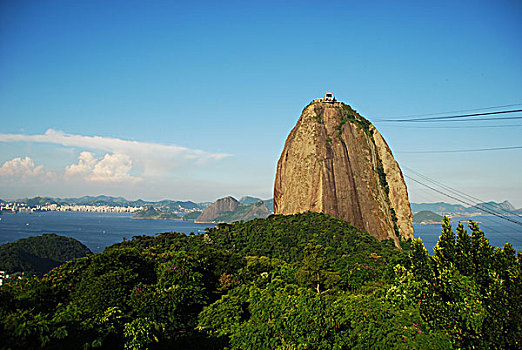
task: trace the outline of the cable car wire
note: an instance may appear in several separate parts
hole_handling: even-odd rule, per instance
[[[472,109],[458,110],[434,113],[420,114],[397,116],[393,118],[404,118],[419,117],[430,116],[446,114],[455,113],[459,113],[477,111],[487,110],[499,108],[506,108],[511,107],[522,106],[522,103],[519,103],[515,104],[511,104],[495,106],[479,108]]]
[[[436,121],[467,118],[482,116],[495,115],[517,113],[522,112],[522,109],[517,109],[515,110],[510,110],[490,112],[480,113],[467,114],[447,116],[433,117],[424,118],[402,119],[377,119],[374,121],[381,122],[419,122]],[[522,118],[522,117],[516,118],[518,117],[511,117],[507,119],[518,119]],[[496,120],[503,118],[492,118]],[[489,120],[491,119],[485,118],[483,120]]]
[[[453,199],[464,204],[471,206],[479,210],[503,219],[504,220],[511,222],[518,225],[522,226],[522,222],[521,222],[499,214],[495,212],[485,208],[475,205],[474,204],[450,194],[444,192],[431,186],[424,183],[412,177],[405,174],[404,176],[409,179],[436,192],[445,196]]]
[[[474,149],[452,150],[436,150],[414,151],[397,151],[397,153],[405,153],[410,154],[419,153],[423,154],[424,153],[456,153],[477,152],[492,151],[503,150],[507,150],[522,149],[522,146],[510,146],[508,147],[498,147],[488,148]]]
[[[522,215],[513,212],[500,207],[497,209],[490,204],[483,200],[465,193],[461,191],[451,187],[436,180],[432,179],[425,175],[424,175],[417,171],[406,166],[402,167],[422,178],[455,194],[465,197],[469,200],[473,201],[477,205],[488,206],[490,210],[495,211],[502,215],[511,215],[515,216],[522,217]],[[501,212],[502,211],[506,214],[502,214]]]

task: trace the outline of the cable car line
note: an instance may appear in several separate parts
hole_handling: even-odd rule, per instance
[[[436,121],[456,119],[476,117],[479,116],[497,115],[504,114],[508,114],[522,112],[522,109],[517,109],[515,110],[498,111],[492,112],[478,113],[457,115],[436,117],[423,118],[403,119],[377,119],[374,121],[385,122],[417,122]],[[489,120],[487,117],[480,120]],[[509,119],[520,119],[515,117],[514,117]],[[492,118],[497,120],[502,118]]]
[[[473,207],[479,210],[484,212],[495,216],[518,225],[522,226],[522,222],[521,222],[499,214],[495,212],[485,208],[478,206],[477,206],[462,199],[446,193],[422,182],[415,179],[405,174],[404,176],[409,179],[436,192],[445,196],[453,199],[465,204]]]
[[[422,178],[449,191],[454,193],[456,195],[460,195],[466,197],[477,205],[485,206],[485,205],[489,206],[489,210],[494,211],[502,215],[500,211],[502,211],[506,214],[515,216],[522,217],[522,215],[513,212],[500,207],[497,210],[485,201],[476,197],[474,197],[456,189],[442,183],[436,180],[432,179],[425,175],[406,166],[402,167]]]
[[[487,110],[499,108],[506,108],[511,107],[522,106],[522,103],[519,103],[515,104],[511,104],[495,106],[480,108],[471,109],[459,110],[450,111],[433,113],[411,115],[397,116],[394,118],[404,118],[419,117],[430,116],[447,114],[454,113],[459,113],[477,111]]]
[[[499,147],[487,148],[475,149],[453,150],[436,150],[414,151],[399,151],[396,153],[406,153],[410,154],[419,153],[456,153],[477,152],[490,151],[505,150],[522,149],[522,146],[512,146],[508,147]]]

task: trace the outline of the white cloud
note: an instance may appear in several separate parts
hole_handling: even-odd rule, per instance
[[[66,179],[83,179],[88,181],[106,183],[121,183],[123,182],[130,183],[140,182],[141,178],[129,175],[129,173],[132,168],[132,161],[127,155],[121,154],[107,154],[101,159],[97,159],[92,152],[84,152],[81,153],[78,159],[78,163],[67,166],[65,170],[65,175]]]
[[[48,143],[71,147],[75,147],[92,150],[97,150],[130,157],[133,163],[144,169],[144,175],[156,175],[170,169],[175,168],[187,163],[201,164],[211,160],[219,160],[228,156],[228,154],[207,152],[200,150],[173,145],[168,145],[155,143],[132,141],[109,137],[93,136],[86,136],[73,134],[69,134],[51,129],[49,129],[43,134],[32,135],[20,134],[0,134],[0,142],[29,142]]]
[[[0,176],[9,178],[13,180],[23,180],[29,178],[33,178],[37,177],[46,178],[52,176],[52,173],[44,171],[43,166],[41,165],[35,165],[34,161],[29,157],[22,158],[18,157],[11,160],[4,162],[0,168]]]

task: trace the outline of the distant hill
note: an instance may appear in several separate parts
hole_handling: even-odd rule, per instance
[[[439,202],[435,203],[411,203],[411,207],[413,214],[422,211],[430,211],[442,215],[452,213],[462,213],[466,211],[466,207],[462,205],[456,204],[451,204],[443,202]]]
[[[131,218],[136,219],[150,219],[171,220],[177,220],[181,219],[181,217],[175,214],[168,212],[160,211],[151,206],[150,206],[146,209],[138,212]]]
[[[506,212],[506,211],[513,212],[520,212],[520,210],[517,210],[510,202],[506,200],[506,201],[499,203],[490,201],[492,202],[481,203],[476,206],[486,209],[492,209],[497,211]]]
[[[235,211],[240,204],[235,198],[230,196],[219,199],[211,205],[205,209],[202,213],[197,219],[197,221],[202,222],[213,222],[220,216],[227,212],[231,212]]]
[[[64,202],[68,204],[87,205],[126,205],[129,201],[122,197],[114,197],[103,195],[98,196],[85,196],[77,198],[69,198],[61,199],[57,198],[56,200],[60,202]]]
[[[0,246],[0,270],[4,270],[11,274],[15,272],[22,272],[26,274],[34,274],[40,276],[69,260],[86,256],[92,254],[90,250],[80,242],[72,238],[53,234],[42,234],[44,235],[22,239]]]
[[[225,222],[229,223],[237,221],[247,221],[259,218],[264,218],[268,217],[271,213],[266,207],[261,199],[258,203],[239,205],[234,212],[227,212],[223,213],[214,220],[216,222]]]
[[[162,200],[164,201],[155,202],[158,206],[167,208],[171,210],[178,211],[184,209],[192,210],[193,209],[203,209],[200,205],[194,202],[190,201],[182,201]]]
[[[40,206],[44,205],[57,204],[59,203],[56,199],[47,197],[41,197],[37,196],[39,197],[30,198],[26,198],[18,201],[18,202],[23,203],[30,207]]]
[[[196,203],[200,206],[200,208],[204,209],[213,204],[213,202],[198,202],[200,203]]]
[[[267,207],[269,211],[273,213],[273,198],[269,199],[263,201],[266,207]]]
[[[87,196],[76,198],[57,199],[58,201],[68,203],[66,204],[89,205],[96,205],[119,206],[153,206],[156,208],[163,208],[174,211],[179,211],[185,209],[197,209],[201,207],[198,204],[191,201],[184,201],[164,200],[153,202],[155,201],[145,201],[140,199],[133,201],[127,200],[122,197],[114,197],[101,195],[95,197]]]
[[[273,214],[273,198],[265,200],[260,199],[260,198],[248,196],[244,196],[239,200],[240,204],[254,204],[260,201],[262,201],[271,214],[272,212]]]
[[[451,204],[443,202],[431,203],[411,203],[411,208],[413,213],[424,211],[431,211],[440,215],[448,215],[452,216],[459,215],[471,215],[482,214],[487,215],[487,213],[477,208],[479,207],[488,211],[500,212],[504,215],[514,214],[512,215],[522,214],[522,209],[517,209],[507,200],[503,202],[486,202],[477,204],[476,207],[470,206],[466,207],[459,204]]]
[[[263,201],[261,200],[251,204],[242,204],[231,196],[219,199],[214,203],[205,209],[202,214],[195,220],[201,222],[225,222],[229,223],[237,221],[246,221],[258,218],[267,218],[271,213],[265,205]]]
[[[244,196],[239,199],[240,204],[253,204],[257,202],[262,201],[262,199],[254,197],[248,196]]]
[[[421,211],[413,215],[413,223],[418,224],[438,224],[442,223],[444,217],[431,211]]]

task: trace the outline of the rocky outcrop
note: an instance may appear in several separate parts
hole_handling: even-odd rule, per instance
[[[259,218],[266,218],[272,213],[265,205],[264,201],[260,200],[251,204],[242,204],[232,197],[227,197],[218,200],[206,209],[196,220],[196,222],[209,222],[218,223],[222,222],[231,223],[237,221],[247,221]]]
[[[237,221],[247,221],[259,218],[264,218],[268,217],[271,213],[269,209],[265,205],[263,201],[259,201],[252,204],[240,204],[234,212],[228,212],[224,213],[218,217],[213,221],[218,222],[224,222],[231,223]]]
[[[288,137],[278,163],[274,191],[274,213],[279,214],[291,214],[309,211],[325,213],[345,220],[381,240],[392,239],[398,247],[400,237],[406,239],[413,238],[412,216],[406,186],[400,169],[385,141],[372,124],[347,105],[339,102],[314,102],[307,106]]]
[[[236,210],[240,203],[234,198],[229,196],[224,198],[219,199],[204,210],[201,214],[196,220],[196,222],[214,222],[216,218],[217,218],[221,215],[226,212],[232,212]]]

